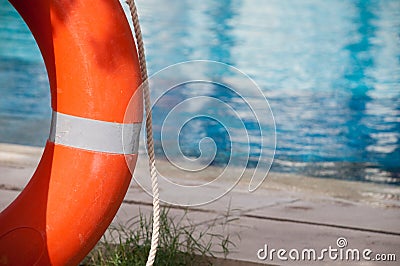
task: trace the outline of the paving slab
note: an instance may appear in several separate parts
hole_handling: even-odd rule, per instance
[[[164,205],[169,207],[169,215],[179,220],[184,215],[183,223],[197,225],[198,230],[210,230],[218,233],[229,234],[236,245],[227,257],[236,260],[236,265],[243,265],[247,262],[265,264],[288,265],[398,265],[400,258],[400,188],[393,186],[312,178],[303,176],[271,173],[268,178],[256,192],[250,193],[247,189],[248,181],[246,177],[224,196],[208,204],[187,207]],[[42,153],[41,148],[4,144],[0,144],[0,210],[4,209],[20,193],[33,173]],[[397,262],[382,262],[362,260],[358,261],[333,260],[325,256],[324,260],[308,261],[281,260],[277,256],[260,260],[257,255],[260,249],[283,249],[288,252],[293,249],[301,251],[305,249],[313,249],[317,252],[330,247],[340,249],[336,244],[339,238],[348,244],[340,250],[344,252],[349,249],[371,249],[374,255],[379,253],[396,255]],[[151,196],[135,181],[148,178],[147,162],[141,158],[138,163],[135,174],[125,199],[112,224],[125,224],[140,212],[148,216],[152,213]],[[188,199],[197,197],[201,199],[202,193],[216,194],[222,189],[218,185],[205,187],[197,196],[189,192],[176,193],[174,191],[161,188],[161,193],[172,199]],[[196,185],[201,181],[173,172],[169,172],[163,162],[158,162],[158,167],[164,168],[164,173],[170,173],[172,181],[184,185]],[[212,171],[204,177],[205,182],[211,178]],[[222,260],[215,265],[225,265]],[[226,223],[227,216],[231,220]],[[266,255],[262,251],[259,255]]]

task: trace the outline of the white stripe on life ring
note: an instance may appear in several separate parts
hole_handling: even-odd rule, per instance
[[[121,154],[137,154],[138,151],[141,123],[124,124],[120,123],[107,122],[68,115],[53,111],[49,140],[57,144],[87,150],[99,152]]]

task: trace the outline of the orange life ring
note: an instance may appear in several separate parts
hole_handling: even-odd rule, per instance
[[[16,199],[0,215],[0,265],[77,265],[94,246],[111,222],[117,211],[129,186],[131,176],[126,160],[126,156],[132,164],[136,164],[138,133],[142,119],[141,93],[134,94],[141,82],[138,60],[135,46],[129,26],[118,0],[100,0],[96,1],[74,0],[10,0],[27,24],[36,40],[43,56],[48,74],[51,91],[51,103],[53,110],[52,129],[39,165],[29,183]],[[137,98],[137,107],[128,119],[123,117],[132,95]],[[122,126],[131,127],[133,142],[122,143]]]

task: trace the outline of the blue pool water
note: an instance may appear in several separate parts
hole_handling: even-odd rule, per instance
[[[400,185],[400,0],[321,1],[317,0],[262,0],[178,1],[148,0],[138,2],[146,47],[149,71],[153,73],[172,64],[188,60],[205,59],[223,62],[234,66],[250,76],[259,86],[268,99],[275,118],[277,134],[277,147],[272,171],[296,173],[321,177],[381,182],[396,185]],[[0,0],[0,142],[6,142],[42,146],[47,138],[51,112],[47,77],[39,51],[27,28],[6,0]],[[211,119],[196,119],[182,128],[180,143],[185,156],[199,156],[198,139],[205,137],[213,138],[219,150],[214,165],[224,165],[228,156],[229,144],[227,132]],[[235,95],[213,88],[208,94],[235,103]],[[166,100],[155,112],[163,113],[171,107]],[[163,116],[155,116],[156,139],[160,138],[157,132]],[[257,135],[258,129],[248,122],[245,129]],[[183,92],[176,91],[172,98],[177,99],[184,98]],[[251,143],[251,152],[257,157],[256,143]],[[249,167],[255,166],[249,161]]]

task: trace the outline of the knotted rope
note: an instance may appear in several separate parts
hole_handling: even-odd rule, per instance
[[[155,163],[155,158],[153,137],[151,105],[147,69],[144,48],[143,40],[136,6],[134,0],[127,0],[130,10],[132,18],[137,48],[141,74],[144,101],[145,105],[146,119],[146,136],[147,148],[149,159],[149,166],[152,186],[153,200],[153,218],[152,233],[151,246],[146,265],[149,266],[153,265],[158,247],[160,219],[160,215],[159,192],[157,174]]]

